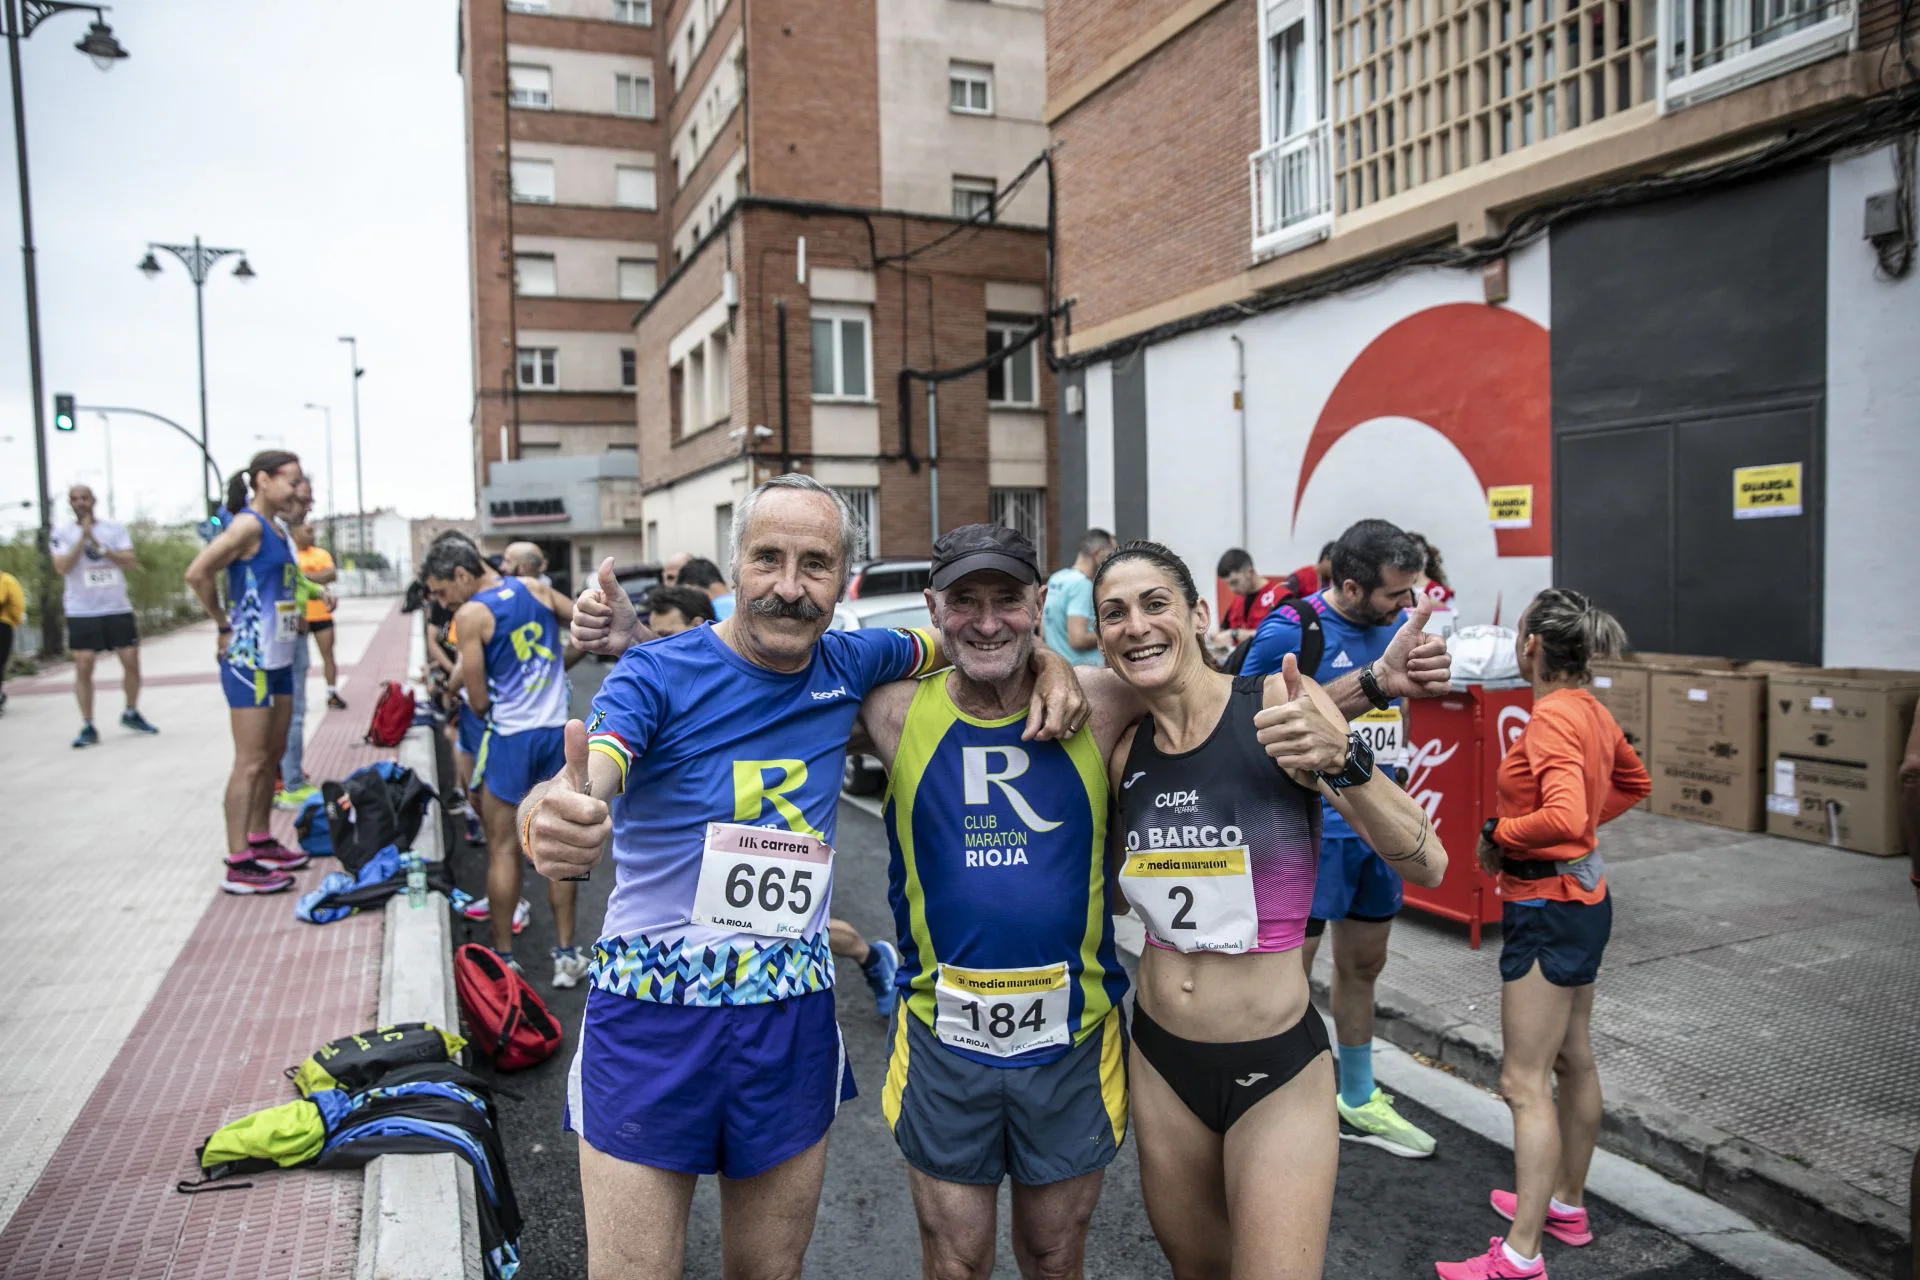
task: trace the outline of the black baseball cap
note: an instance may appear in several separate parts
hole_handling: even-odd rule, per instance
[[[961,526],[945,533],[934,544],[930,586],[941,591],[969,573],[991,571],[1002,573],[1023,583],[1036,584],[1041,581],[1035,548],[1026,535],[1000,524],[980,523]]]

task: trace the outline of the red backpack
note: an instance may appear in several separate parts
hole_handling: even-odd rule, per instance
[[[412,724],[415,716],[415,700],[412,691],[393,681],[385,681],[373,710],[365,741],[374,745],[388,748],[397,747]]]
[[[561,1044],[563,1031],[539,997],[520,975],[505,965],[489,947],[471,943],[457,947],[454,956],[454,976],[459,1003],[474,1042],[492,1061],[496,1070],[507,1071],[531,1067],[551,1056]]]

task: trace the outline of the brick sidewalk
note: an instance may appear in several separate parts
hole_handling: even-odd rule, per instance
[[[281,1072],[327,1040],[375,1021],[380,982],[383,918],[377,911],[319,928],[292,917],[293,900],[337,864],[319,858],[291,892],[266,898],[232,897],[212,888],[217,864],[208,856],[205,912],[113,1061],[0,1236],[0,1274],[66,1280],[337,1277],[353,1273],[360,1227],[362,1184],[360,1172],[296,1171],[255,1176],[252,1189],[186,1196],[175,1193],[175,1181],[197,1177],[193,1150],[215,1128],[243,1114],[296,1096]],[[359,743],[380,679],[406,679],[411,617],[391,604],[352,674],[353,708],[328,714],[310,698],[309,716],[325,713],[305,752],[308,772],[314,778],[335,778],[392,753]],[[91,982],[112,982],[115,967],[138,963],[137,941],[101,937]],[[276,831],[292,844],[290,815],[275,814]]]
[[[1858,1267],[1886,1253],[1905,1232],[1909,1172],[1920,1135],[1920,921],[1904,858],[1878,858],[1755,834],[1733,832],[1632,811],[1602,833],[1615,907],[1612,939],[1596,993],[1592,1040],[1608,1102],[1607,1143]],[[1380,1035],[1448,1061],[1487,1084],[1497,1081],[1500,1019],[1499,930],[1475,953],[1463,929],[1409,909],[1396,923],[1379,989]],[[1323,947],[1314,976],[1322,984],[1331,968]]]

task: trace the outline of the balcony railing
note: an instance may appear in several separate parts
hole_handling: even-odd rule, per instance
[[[1664,109],[1676,109],[1740,89],[1844,50],[1852,40],[1856,11],[1855,0],[1663,0],[1660,59],[1662,68],[1661,101]]]
[[[1328,126],[1321,124],[1257,151],[1249,157],[1252,207],[1252,249],[1256,257],[1271,256],[1323,238],[1331,231],[1332,213]]]

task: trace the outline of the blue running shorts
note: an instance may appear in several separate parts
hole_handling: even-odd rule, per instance
[[[593,988],[568,1078],[565,1126],[598,1151],[624,1161],[695,1175],[715,1174],[739,1180],[762,1174],[812,1147],[824,1137],[842,1103],[857,1093],[835,1016],[834,992],[827,990],[764,1004],[706,1007],[673,1005],[631,998]]]
[[[461,699],[457,719],[457,750],[464,755],[475,758],[479,753],[480,747],[486,728],[486,722]]]
[[[1500,967],[1503,982],[1515,982],[1527,975],[1537,961],[1543,975],[1553,985],[1564,987],[1584,986],[1595,982],[1611,931],[1612,909],[1610,892],[1594,905],[1546,900],[1510,901],[1503,904]]]
[[[220,663],[222,689],[230,709],[255,709],[268,707],[273,698],[293,696],[292,666],[269,670],[238,666],[222,659]]]
[[[1363,840],[1353,836],[1323,836],[1310,920],[1321,921],[1349,919],[1374,922],[1392,919],[1402,909],[1403,881]]]
[[[556,776],[564,766],[564,727],[557,726],[504,734],[490,727],[486,730],[477,753],[472,786],[478,788],[484,784],[486,790],[504,803],[516,806],[536,784]]]

